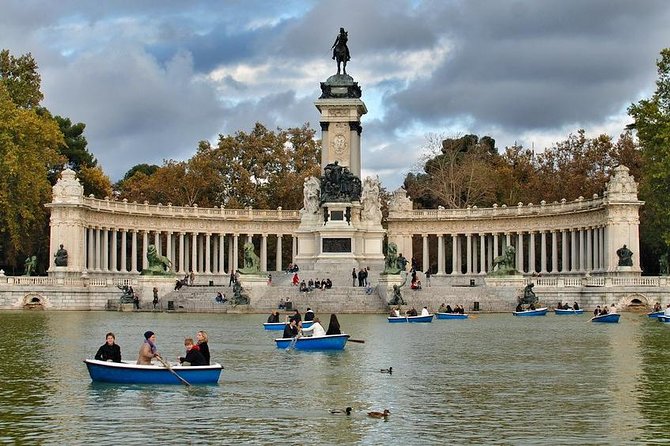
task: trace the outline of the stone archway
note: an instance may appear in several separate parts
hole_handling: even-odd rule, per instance
[[[22,306],[24,309],[37,310],[43,310],[46,302],[46,298],[42,295],[38,293],[27,293],[23,298],[23,302]]]
[[[628,310],[628,311],[639,312],[647,311],[649,307],[653,305],[645,295],[638,293],[633,293],[619,299],[616,303],[617,307]]]

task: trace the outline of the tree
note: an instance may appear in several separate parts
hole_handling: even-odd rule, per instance
[[[59,116],[54,117],[64,137],[64,143],[59,150],[67,159],[71,168],[77,172],[84,166],[91,167],[97,166],[97,161],[87,149],[87,141],[83,133],[86,126],[84,123],[79,123],[73,124],[70,119]]]
[[[37,254],[43,264],[47,257],[48,219],[44,204],[51,200],[51,185],[47,178],[48,167],[63,161],[57,150],[63,139],[58,127],[52,119],[29,108],[21,108],[16,105],[4,84],[0,82],[0,210],[0,239],[3,249],[3,257],[0,261],[9,266],[14,267],[21,262],[21,257]]]
[[[656,82],[656,92],[648,99],[644,99],[630,106],[628,110],[629,114],[634,120],[633,128],[637,131],[637,136],[641,146],[645,172],[640,184],[640,198],[646,202],[644,213],[646,222],[655,229],[646,233],[651,239],[647,241],[657,249],[659,254],[667,250],[670,245],[670,47],[661,51],[661,57],[657,62],[658,78]]]
[[[0,83],[4,84],[5,88],[11,99],[18,108],[29,109],[37,107],[43,98],[43,95],[40,89],[41,85],[41,78],[39,74],[37,64],[30,53],[21,56],[17,58],[12,56],[7,49],[0,51]]]

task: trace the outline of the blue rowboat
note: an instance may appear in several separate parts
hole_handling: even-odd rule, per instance
[[[84,360],[92,381],[97,382],[132,384],[183,384],[169,369],[161,365],[140,365],[127,361],[119,363],[88,359]],[[217,384],[223,367],[217,363],[207,366],[188,366],[175,365],[170,368],[190,384]]]
[[[555,309],[554,312],[557,315],[574,315],[583,314],[585,310],[581,309],[577,310],[571,309]]]
[[[438,312],[437,314],[436,312],[436,318],[439,319],[466,319],[468,318],[468,314],[453,313],[442,313]]]
[[[432,314],[425,316],[419,316],[393,317],[389,316],[387,319],[389,323],[428,323],[432,322],[433,318]]]
[[[592,317],[590,322],[609,323],[617,323],[619,322],[620,314],[616,313],[612,313],[608,314],[600,315]]]
[[[546,308],[541,308],[533,310],[516,311],[512,313],[515,316],[544,316],[547,314],[548,308],[544,307]]]
[[[275,340],[277,348],[294,348],[297,350],[343,350],[350,335],[346,334],[341,334],[337,335],[328,335],[316,337],[283,338],[276,338]]]
[[[264,329],[267,330],[284,330],[286,323],[287,322],[279,322],[277,323],[263,323]],[[303,328],[308,328],[312,326],[313,325],[313,321],[309,321],[307,322],[303,321],[302,324]]]
[[[655,312],[651,312],[647,313],[647,316],[650,318],[659,318],[665,316],[664,311],[659,311]]]
[[[657,320],[664,323],[670,323],[670,316],[661,315],[663,316],[657,316]]]

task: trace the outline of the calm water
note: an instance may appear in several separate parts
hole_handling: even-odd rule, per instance
[[[263,316],[95,312],[3,312],[0,321],[0,443],[43,444],[127,444],[135,441],[147,444],[273,444],[445,444],[632,444],[667,443],[670,438],[670,373],[670,327],[635,314],[624,314],[619,324],[591,324],[587,315],[519,319],[510,315],[482,315],[466,321],[437,321],[430,324],[388,324],[384,316],[344,315],[339,318],[343,329],[366,344],[349,343],[344,352],[288,352],[275,348],[272,338],[278,333],[262,330]],[[197,387],[92,384],[82,360],[94,354],[108,330],[115,331],[125,359],[134,359],[146,329],[157,332],[159,350],[171,360],[182,353],[182,338],[204,328],[209,332],[212,357],[226,366],[219,385]],[[366,411],[390,409],[389,421],[367,418]],[[352,417],[330,415],[329,408],[354,407]],[[392,365],[392,376],[378,372]]]

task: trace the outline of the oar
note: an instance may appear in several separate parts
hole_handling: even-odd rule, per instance
[[[175,376],[185,385],[187,386],[191,386],[191,384],[186,380],[174,371],[170,365],[170,364],[163,360],[160,356],[156,356],[156,357],[162,365],[166,368]]]
[[[361,344],[365,343],[365,340],[353,339],[349,338],[348,341],[348,342],[361,343]]]

